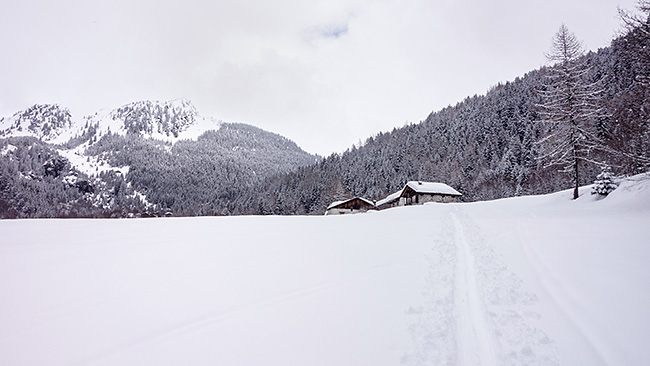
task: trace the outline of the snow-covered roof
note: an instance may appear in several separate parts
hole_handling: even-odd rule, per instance
[[[361,197],[354,197],[349,199],[341,201],[336,201],[330,204],[327,208],[327,210],[349,202],[356,199],[359,199],[368,204],[374,207],[375,205],[375,203],[371,201]]]
[[[379,206],[393,201],[399,199],[403,191],[403,189],[400,190],[391,194],[385,198],[381,200],[377,201],[376,205]]]
[[[460,196],[463,195],[451,187],[443,183],[430,182],[414,181],[409,181],[406,185],[418,193],[439,194]]]
[[[409,187],[418,193],[439,194],[459,196],[463,195],[451,187],[443,183],[428,182],[416,181],[409,181],[404,188],[398,191],[391,194],[385,198],[376,202],[376,207],[389,203],[400,198],[406,187]]]
[[[327,208],[328,211],[329,209],[337,206],[350,200],[343,200],[341,201],[336,201],[330,204]]]

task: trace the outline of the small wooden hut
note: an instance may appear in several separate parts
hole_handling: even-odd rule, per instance
[[[360,197],[355,197],[350,199],[342,201],[338,201],[333,203],[328,206],[325,215],[331,215],[350,214],[366,212],[369,210],[375,210],[376,208],[375,203],[364,198]]]

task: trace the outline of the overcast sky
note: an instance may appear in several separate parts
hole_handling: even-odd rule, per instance
[[[494,84],[512,79],[544,64],[551,39],[563,22],[591,51],[608,45],[620,27],[616,6],[633,10],[635,0],[323,0],[239,0],[235,1],[159,0],[0,0],[0,116],[9,116],[36,103],[58,103],[68,108],[78,118],[104,108],[115,108],[132,101],[186,98],[192,100],[201,114],[232,122],[248,123],[288,137],[310,152],[325,155],[343,150],[375,133],[422,120],[431,112],[457,102],[470,95],[485,93]]]

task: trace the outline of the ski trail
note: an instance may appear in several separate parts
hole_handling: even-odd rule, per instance
[[[451,214],[454,230],[454,239],[457,249],[457,258],[455,276],[454,304],[456,316],[456,334],[458,365],[462,366],[479,365],[498,365],[495,347],[493,343],[491,331],[485,316],[485,309],[482,298],[478,290],[474,257],[470,245],[466,239],[464,230],[455,213]]]
[[[535,310],[534,306],[538,300],[536,295],[526,290],[524,282],[507,267],[491,243],[487,241],[481,228],[461,206],[441,206],[436,219],[439,225],[433,226],[431,254],[426,257],[429,264],[423,303],[409,308],[406,312],[414,347],[413,351],[405,354],[402,359],[402,364],[420,366],[440,365],[445,366],[501,366],[559,366],[559,362],[554,341],[536,324],[540,316]]]
[[[491,338],[494,354],[498,355],[495,365],[519,365],[558,366],[559,362],[554,343],[538,325],[539,316],[534,307],[538,300],[537,295],[526,290],[524,282],[508,268],[490,243],[486,239],[480,226],[460,207],[456,207],[451,217],[459,237],[457,243],[465,245],[470,251],[477,293],[479,297],[484,326]]]

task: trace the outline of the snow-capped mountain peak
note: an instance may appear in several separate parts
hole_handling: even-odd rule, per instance
[[[151,138],[173,143],[185,139],[195,140],[206,131],[219,129],[222,121],[212,118],[206,118],[199,114],[195,106],[188,99],[178,99],[170,101],[141,101],[130,103],[109,111],[101,111],[85,118],[86,121],[74,135],[83,135],[90,128],[94,129],[97,139],[108,133],[123,135],[135,134],[147,138]]]
[[[195,123],[198,113],[193,104],[188,100],[181,99],[167,102],[149,101],[141,101],[128,104],[113,110],[110,114],[110,119],[122,121],[124,129],[128,133],[140,134],[153,136],[156,135],[172,136],[177,137],[183,131]]]
[[[62,144],[80,136],[93,137],[95,141],[110,133],[120,135],[136,134],[146,138],[151,138],[173,143],[180,140],[187,139],[195,140],[206,131],[219,129],[222,123],[216,119],[201,116],[192,102],[186,99],[178,99],[170,101],[153,101],[149,100],[130,103],[109,111],[103,110],[82,118],[74,118],[68,109],[55,104],[37,104],[23,111],[15,113],[12,117],[0,119],[0,137],[8,137],[31,136],[50,143]]]
[[[32,136],[40,139],[44,141],[52,141],[62,135],[72,127],[73,123],[71,114],[69,110],[56,104],[36,104],[23,111],[15,113],[12,117],[0,119],[0,137],[23,136]]]

